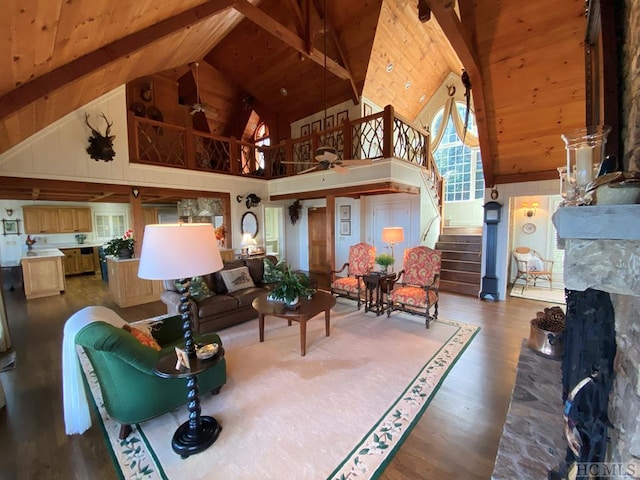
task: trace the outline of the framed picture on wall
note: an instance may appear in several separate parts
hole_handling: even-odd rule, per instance
[[[368,116],[373,114],[372,106],[366,103],[363,103],[363,110],[364,116]]]
[[[350,220],[351,205],[343,205],[341,206],[340,207],[340,220]]]
[[[3,235],[18,235],[20,234],[19,225],[19,220],[6,220],[2,219],[3,227]]]
[[[320,131],[322,127],[321,120],[317,120],[313,122],[312,121],[311,128],[312,132],[318,132]]]
[[[328,115],[325,120],[325,129],[329,129],[334,127],[335,123],[334,122],[334,116],[332,115]]]
[[[300,136],[303,137],[309,135],[310,131],[310,126],[309,124],[305,124],[300,127]]]
[[[346,121],[348,120],[348,110],[343,110],[345,111],[338,112],[336,118],[336,122],[338,125],[342,125]]]
[[[341,221],[340,224],[340,235],[350,236],[351,234],[351,222],[349,221]]]

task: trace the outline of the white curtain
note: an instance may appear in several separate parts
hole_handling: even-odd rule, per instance
[[[479,146],[479,139],[472,131],[467,130],[465,137],[464,134],[464,119],[460,115],[456,106],[455,98],[449,97],[446,102],[444,108],[442,121],[439,130],[432,139],[430,145],[431,155],[436,151],[440,144],[447,126],[449,117],[451,117],[454,127],[459,138],[462,140],[464,136],[464,144],[470,148],[475,148]]]

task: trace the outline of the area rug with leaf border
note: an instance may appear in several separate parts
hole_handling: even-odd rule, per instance
[[[215,417],[223,427],[218,440],[207,450],[183,459],[172,451],[171,439],[175,429],[189,418],[186,405],[154,419],[135,425],[132,434],[123,441],[118,439],[119,425],[107,415],[103,407],[99,388],[88,359],[80,352],[81,361],[119,475],[126,479],[307,479],[376,479],[429,405],[449,372],[478,332],[479,327],[440,318],[426,330],[420,318],[397,312],[389,318],[355,310],[355,303],[340,299],[331,313],[331,334],[326,338],[322,314],[307,323],[307,356],[300,356],[299,326],[274,317],[265,317],[265,343],[259,343],[257,319],[219,332],[226,351],[228,381],[218,396],[201,392],[201,414]]]

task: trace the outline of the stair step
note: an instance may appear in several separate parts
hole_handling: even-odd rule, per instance
[[[480,251],[475,252],[457,251],[442,250],[442,261],[449,260],[473,261],[477,262],[481,262],[481,256]]]
[[[434,247],[438,250],[460,251],[465,252],[481,252],[481,244],[477,244],[456,242],[443,242],[437,241]]]
[[[441,262],[441,270],[448,270],[481,273],[481,262],[477,260],[475,261],[470,261],[448,260],[443,258]]]
[[[455,235],[459,234],[468,235],[482,235],[483,231],[483,226],[475,227],[449,226],[445,226],[443,229],[443,233],[448,235],[450,234]]]
[[[471,296],[478,297],[480,290],[480,285],[452,281],[442,280],[440,282],[440,290],[442,291],[456,293]],[[441,312],[444,312],[443,307],[441,304]]]
[[[460,282],[466,283],[475,284],[479,286],[481,282],[481,272],[470,272],[454,270],[447,270],[441,269],[440,276],[441,279],[449,281]]]
[[[467,243],[473,244],[477,244],[482,245],[482,235],[457,235],[443,234],[439,236],[439,242]]]

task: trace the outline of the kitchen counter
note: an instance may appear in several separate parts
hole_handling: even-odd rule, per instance
[[[21,261],[23,261],[26,259],[30,259],[36,257],[44,258],[45,257],[64,257],[64,253],[62,253],[59,249],[55,248],[49,248],[45,249],[33,249],[25,251],[22,256]]]

